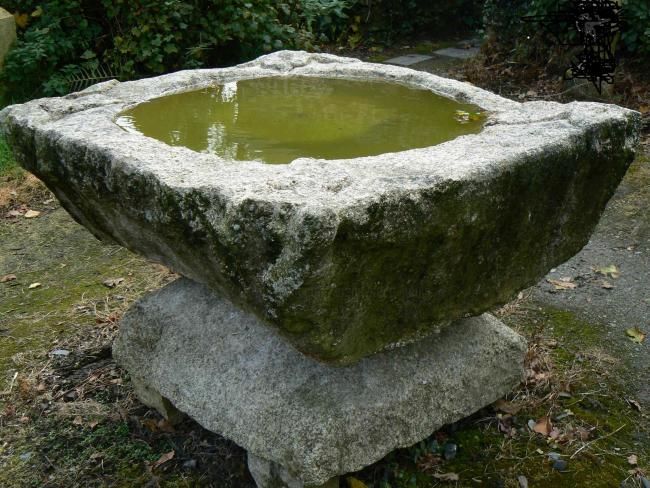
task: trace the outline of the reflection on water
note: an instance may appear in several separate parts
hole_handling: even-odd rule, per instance
[[[272,77],[235,82],[200,90],[162,97],[139,105],[121,114],[116,122],[126,130],[139,132],[172,145],[185,146],[197,151],[208,152],[233,160],[258,160],[269,163],[287,163],[298,157],[310,157],[328,159],[353,158],[434,145],[461,135],[481,131],[482,117],[474,117],[467,123],[459,123],[455,115],[458,110],[474,114],[478,112],[478,107],[453,101],[427,91],[390,83],[302,77]]]

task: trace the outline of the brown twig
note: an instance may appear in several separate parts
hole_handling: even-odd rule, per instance
[[[585,444],[577,450],[571,455],[569,459],[573,459],[578,453],[595,443],[606,438],[611,436],[615,434],[627,426],[627,424],[623,424],[623,425],[614,431],[610,433],[593,440]]]

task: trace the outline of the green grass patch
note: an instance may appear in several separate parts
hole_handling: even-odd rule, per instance
[[[4,137],[0,136],[0,176],[4,176],[9,175],[16,172],[19,168],[7,143]]]
[[[641,488],[640,477],[627,459],[633,454],[639,458],[639,473],[647,472],[650,455],[648,440],[650,433],[647,419],[627,402],[631,385],[626,384],[625,356],[612,345],[603,341],[607,331],[601,325],[583,320],[572,312],[550,308],[533,307],[526,313],[502,318],[511,326],[516,328],[538,347],[530,349],[548,362],[548,381],[535,384],[523,385],[506,398],[518,407],[511,416],[495,407],[487,407],[470,417],[445,427],[417,445],[392,452],[382,461],[354,475],[370,488],[430,488],[448,486],[470,487],[474,486],[519,488],[518,476],[525,476],[530,486],[567,487],[610,487]],[[530,425],[547,416],[553,425],[554,435],[545,435],[531,431]],[[558,456],[567,463],[566,470],[555,469],[551,455]],[[450,459],[445,457],[445,444],[456,446],[457,454]],[[444,482],[444,476],[458,476],[458,482]]]

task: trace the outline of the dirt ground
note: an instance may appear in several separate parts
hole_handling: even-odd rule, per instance
[[[204,486],[244,488],[253,486],[241,449],[187,419],[174,427],[135,399],[127,374],[112,361],[110,347],[122,313],[136,298],[177,278],[171,271],[114,246],[102,244],[72,220],[51,195],[34,180],[14,172],[0,177],[0,302],[0,487],[129,486]],[[650,331],[650,140],[646,133],[640,153],[607,208],[589,244],[580,253],[496,313],[508,324],[529,338],[526,381],[509,396],[454,425],[447,426],[418,445],[396,451],[378,463],[343,479],[341,486],[386,488],[450,486],[519,487],[649,487],[650,466],[650,341],[629,336],[628,330]],[[457,75],[455,63],[433,61],[418,67],[434,72]],[[29,209],[41,213],[27,218]]]

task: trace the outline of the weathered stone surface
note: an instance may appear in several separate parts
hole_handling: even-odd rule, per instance
[[[179,409],[209,429],[228,437],[254,455],[285,467],[288,474],[308,485],[319,485],[338,475],[357,470],[379,459],[396,448],[414,444],[445,424],[463,417],[496,400],[521,380],[525,347],[523,339],[489,314],[462,320],[435,337],[431,336],[405,346],[376,354],[344,368],[330,366],[310,359],[296,351],[276,331],[201,285],[186,279],[181,279],[136,303],[124,316],[114,348],[114,355],[118,362]]]
[[[300,52],[278,52],[234,68],[186,71],[130,83],[107,82],[63,98],[37,100],[0,111],[0,123],[20,163],[45,181],[72,215],[99,237],[128,247],[222,293],[275,326],[301,351],[322,360],[345,364],[410,337],[426,334],[448,320],[481,313],[507,300],[583,247],[632,158],[638,134],[639,114],[616,106],[590,103],[513,102],[464,83],[401,67],[366,63],[347,58]],[[351,160],[328,161],[300,158],[287,165],[228,161],[123,131],[113,120],[125,107],[166,94],[245,78],[296,75],[396,81],[479,105],[491,113],[484,130],[432,147]]]
[[[16,28],[14,16],[4,9],[0,7],[0,71],[2,68],[6,55],[16,39]]]
[[[302,481],[290,475],[286,468],[278,464],[258,457],[252,454],[248,453],[248,468],[256,483],[258,488],[339,488],[339,478],[337,477],[331,479],[324,483],[317,486],[313,485],[309,486],[305,485]]]
[[[156,410],[172,425],[179,423],[183,420],[184,414],[176,409],[169,401],[169,400],[163,397],[155,390],[151,388],[142,380],[137,376],[137,372],[133,372],[131,376],[131,382],[136,395],[142,403]]]

